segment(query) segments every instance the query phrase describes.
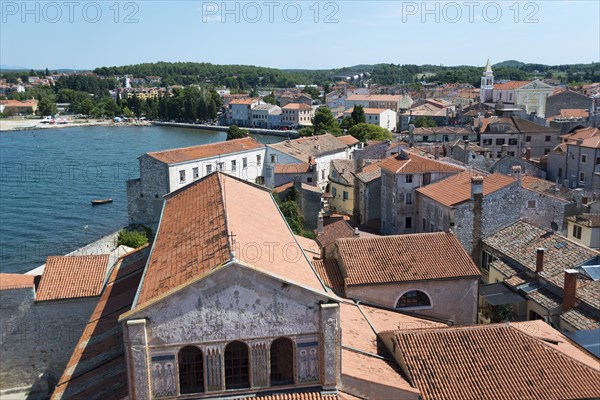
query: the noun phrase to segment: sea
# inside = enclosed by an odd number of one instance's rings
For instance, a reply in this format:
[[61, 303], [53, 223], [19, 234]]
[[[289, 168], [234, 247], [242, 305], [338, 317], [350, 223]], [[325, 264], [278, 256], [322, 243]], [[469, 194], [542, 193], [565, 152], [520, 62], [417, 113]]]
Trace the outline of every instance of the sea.
[[[112, 127], [98, 126], [0, 132], [0, 273], [23, 273], [43, 264], [49, 255], [64, 255], [117, 230], [127, 224], [126, 180], [139, 178], [138, 157], [146, 152], [218, 142], [226, 139], [226, 132], [154, 126], [130, 127]], [[284, 140], [279, 137], [259, 135], [252, 135], [262, 143], [272, 143]], [[113, 198], [113, 204], [91, 206], [91, 199]]]

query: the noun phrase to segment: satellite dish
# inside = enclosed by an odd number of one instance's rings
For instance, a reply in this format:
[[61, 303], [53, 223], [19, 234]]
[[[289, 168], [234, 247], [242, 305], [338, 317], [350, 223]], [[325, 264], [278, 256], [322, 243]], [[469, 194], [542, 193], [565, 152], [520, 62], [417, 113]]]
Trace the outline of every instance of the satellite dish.
[[551, 228], [554, 232], [558, 231], [558, 224], [556, 222], [552, 221], [551, 224]]

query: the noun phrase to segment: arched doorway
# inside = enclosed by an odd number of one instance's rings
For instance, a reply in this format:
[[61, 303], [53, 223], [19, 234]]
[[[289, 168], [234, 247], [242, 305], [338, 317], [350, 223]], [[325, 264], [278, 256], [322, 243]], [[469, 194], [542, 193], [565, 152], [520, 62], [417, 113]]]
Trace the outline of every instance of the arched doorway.
[[188, 346], [181, 349], [178, 354], [179, 372], [179, 377], [180, 393], [183, 394], [204, 392], [203, 354], [201, 350], [193, 346]]
[[248, 388], [250, 387], [249, 376], [249, 362], [248, 347], [243, 343], [239, 341], [235, 341], [230, 343], [226, 346], [224, 355], [225, 377], [226, 390], [235, 389]]
[[272, 342], [270, 350], [270, 360], [271, 370], [270, 377], [272, 386], [286, 385], [294, 383], [294, 346], [292, 341], [287, 338], [278, 338]]

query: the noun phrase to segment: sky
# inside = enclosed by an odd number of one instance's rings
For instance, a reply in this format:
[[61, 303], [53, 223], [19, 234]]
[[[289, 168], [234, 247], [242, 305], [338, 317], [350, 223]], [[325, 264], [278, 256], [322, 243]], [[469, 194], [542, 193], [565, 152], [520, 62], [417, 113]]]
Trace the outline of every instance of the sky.
[[326, 69], [363, 64], [387, 63], [404, 64], [467, 65], [483, 66], [488, 58], [494, 63], [510, 59], [533, 63], [560, 64], [598, 62], [600, 58], [600, 1], [477, 1], [473, 0], [428, 2], [418, 1], [250, 1], [232, 2], [210, 1], [86, 1], [66, 0], [30, 2], [0, 0], [0, 64], [38, 69], [45, 68], [92, 69], [97, 67], [163, 61], [188, 61], [221, 64], [241, 64], [290, 69]]

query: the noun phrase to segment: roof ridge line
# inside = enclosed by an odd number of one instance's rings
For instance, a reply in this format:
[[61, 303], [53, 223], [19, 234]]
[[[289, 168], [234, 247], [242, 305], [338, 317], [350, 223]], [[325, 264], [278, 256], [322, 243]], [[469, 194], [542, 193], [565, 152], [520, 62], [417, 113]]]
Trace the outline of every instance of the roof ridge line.
[[229, 232], [229, 227], [227, 215], [227, 210], [226, 203], [227, 199], [225, 186], [224, 175], [216, 171], [217, 179], [219, 184], [218, 186], [220, 191], [222, 202], [222, 209], [224, 221], [225, 228], [227, 233], [227, 244], [229, 252], [229, 260], [234, 262], [236, 261], [235, 248], [234, 237], [233, 232]]

